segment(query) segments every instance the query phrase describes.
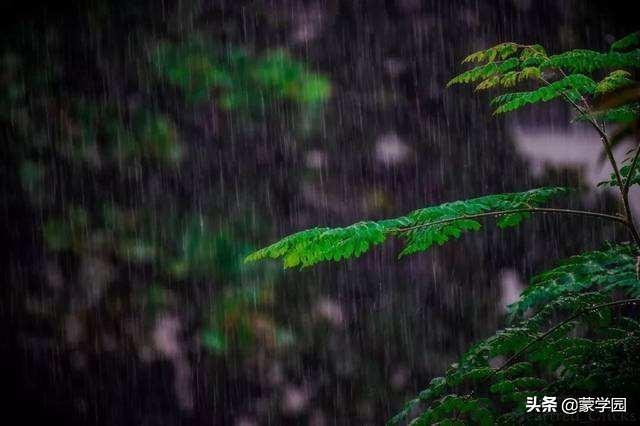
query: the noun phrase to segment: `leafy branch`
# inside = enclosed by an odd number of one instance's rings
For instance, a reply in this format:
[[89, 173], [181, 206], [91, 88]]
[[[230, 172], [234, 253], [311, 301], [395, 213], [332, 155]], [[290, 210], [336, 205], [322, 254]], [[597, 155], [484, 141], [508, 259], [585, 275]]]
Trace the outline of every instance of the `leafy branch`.
[[383, 243], [389, 237], [399, 238], [406, 244], [400, 253], [400, 257], [426, 250], [435, 244], [441, 245], [454, 238], [459, 238], [465, 231], [478, 231], [482, 226], [478, 219], [485, 218], [494, 218], [498, 227], [506, 228], [515, 226], [533, 213], [577, 215], [609, 220], [629, 226], [628, 220], [621, 216], [589, 211], [539, 207], [552, 197], [567, 193], [567, 188], [541, 188], [519, 193], [501, 194], [486, 196], [468, 200], [446, 203], [417, 210], [398, 218], [375, 221], [363, 221], [345, 227], [333, 228], [314, 228], [292, 234], [273, 244], [249, 255], [245, 261], [254, 261], [269, 258], [277, 259], [282, 257], [285, 268], [300, 266], [305, 267], [324, 261], [337, 261], [359, 256], [374, 246]]

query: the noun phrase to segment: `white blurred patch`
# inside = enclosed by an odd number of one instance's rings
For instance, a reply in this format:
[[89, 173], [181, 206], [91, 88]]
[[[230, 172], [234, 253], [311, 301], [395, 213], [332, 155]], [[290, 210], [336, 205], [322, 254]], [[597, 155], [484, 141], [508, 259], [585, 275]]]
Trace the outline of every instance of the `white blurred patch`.
[[302, 9], [295, 14], [293, 30], [291, 37], [294, 43], [307, 43], [318, 37], [322, 29], [322, 25], [325, 18], [325, 14], [320, 5], [312, 5]]
[[156, 350], [166, 357], [169, 358], [173, 358], [180, 355], [180, 347], [178, 339], [179, 339], [178, 334], [180, 330], [180, 322], [175, 316], [167, 316], [159, 319], [156, 324], [152, 336]]
[[398, 391], [404, 389], [408, 383], [411, 375], [411, 373], [409, 369], [405, 367], [397, 367], [392, 373], [390, 377], [390, 384], [393, 389]]
[[529, 127], [514, 127], [512, 130], [517, 152], [527, 160], [534, 175], [541, 176], [546, 166], [580, 168], [584, 170], [585, 178], [589, 183], [594, 184], [604, 180], [609, 176], [611, 169], [608, 164], [598, 163], [598, 158], [602, 150], [602, 145], [597, 137], [584, 130], [559, 131], [551, 128]]
[[407, 144], [401, 140], [397, 134], [393, 133], [381, 135], [376, 142], [375, 149], [375, 159], [387, 165], [392, 165], [401, 163], [407, 158], [411, 150]]
[[99, 257], [89, 256], [83, 256], [79, 270], [79, 282], [83, 284], [82, 288], [83, 292], [81, 297], [77, 297], [71, 302], [74, 308], [95, 306], [101, 299], [110, 282], [115, 278], [115, 269], [111, 263]]
[[511, 269], [502, 269], [500, 276], [500, 287], [501, 291], [500, 306], [505, 313], [509, 305], [517, 301], [524, 288], [524, 284], [515, 270]]
[[309, 395], [306, 389], [299, 386], [291, 385], [284, 386], [281, 402], [281, 409], [284, 415], [295, 416], [300, 414], [307, 408], [309, 401]]
[[335, 327], [341, 327], [344, 323], [344, 314], [342, 308], [338, 303], [331, 299], [327, 298], [321, 298], [317, 303], [314, 310], [316, 317], [327, 322]]
[[190, 412], [193, 408], [193, 396], [192, 387], [191, 370], [186, 351], [182, 346], [180, 342], [180, 333], [182, 329], [182, 325], [181, 320], [176, 316], [170, 315], [158, 319], [152, 334], [155, 350], [170, 361], [174, 369], [174, 390], [179, 404], [182, 409]]
[[386, 73], [392, 77], [398, 77], [401, 73], [405, 71], [406, 67], [406, 63], [398, 58], [387, 58], [384, 62], [383, 66]]
[[326, 166], [327, 162], [327, 154], [320, 150], [311, 150], [306, 153], [305, 159], [305, 163], [308, 168], [315, 169], [320, 169]]
[[[609, 179], [612, 169], [608, 162], [599, 160], [602, 152], [602, 144], [595, 132], [588, 128], [573, 127], [563, 131], [549, 127], [529, 126], [515, 126], [511, 130], [515, 143], [517, 152], [529, 163], [530, 169], [535, 176], [541, 176], [546, 166], [574, 168], [582, 170], [585, 183], [594, 188], [598, 183]], [[614, 150], [613, 155], [619, 163], [624, 159], [626, 154], [634, 145], [622, 142]], [[638, 218], [640, 208], [640, 190], [635, 186], [630, 193], [630, 202]], [[610, 191], [616, 189], [604, 189]]]

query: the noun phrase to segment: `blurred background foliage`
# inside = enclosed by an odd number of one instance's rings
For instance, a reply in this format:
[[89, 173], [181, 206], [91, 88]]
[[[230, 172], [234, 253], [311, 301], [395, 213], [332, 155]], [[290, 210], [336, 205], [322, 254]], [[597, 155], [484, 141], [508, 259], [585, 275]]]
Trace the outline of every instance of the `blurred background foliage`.
[[60, 409], [67, 422], [110, 424], [379, 424], [475, 340], [492, 332], [501, 320], [499, 278], [513, 268], [525, 274], [615, 231], [600, 224], [585, 236], [580, 221], [566, 232], [573, 237], [563, 246], [541, 237], [557, 224], [552, 218], [527, 226], [507, 243], [499, 231], [399, 263], [393, 257], [394, 248], [381, 250], [359, 261], [284, 274], [276, 264], [243, 264], [244, 255], [284, 234], [316, 224], [338, 225], [361, 218], [397, 215], [430, 203], [546, 184], [580, 181], [579, 171], [550, 168], [541, 176], [530, 174], [501, 122], [492, 121], [484, 101], [442, 91], [462, 54], [496, 40], [538, 41], [553, 48], [602, 45], [610, 32], [627, 33], [614, 10], [599, 4], [500, 1], [477, 4], [437, 1], [430, 5], [409, 1], [248, 2], [242, 1], [125, 2], [96, 0], [55, 6], [28, 0], [6, 14], [0, 57], [0, 118], [2, 130], [2, 214], [7, 231], [3, 325], [11, 335], [8, 346], [17, 353], [16, 390], [41, 403], [42, 413]]
[[297, 103], [304, 105], [312, 105], [326, 101], [330, 93], [330, 83], [327, 78], [306, 70], [304, 64], [294, 59], [283, 49], [268, 51], [258, 57], [251, 56], [241, 48], [232, 46], [223, 51], [213, 43], [209, 43], [192, 34], [187, 42], [178, 44], [165, 42], [160, 43], [151, 54], [151, 60], [160, 78], [166, 79], [181, 90], [186, 101], [192, 103], [207, 101], [211, 96], [213, 91], [217, 91], [216, 104], [224, 110], [247, 109], [264, 109], [272, 99]]

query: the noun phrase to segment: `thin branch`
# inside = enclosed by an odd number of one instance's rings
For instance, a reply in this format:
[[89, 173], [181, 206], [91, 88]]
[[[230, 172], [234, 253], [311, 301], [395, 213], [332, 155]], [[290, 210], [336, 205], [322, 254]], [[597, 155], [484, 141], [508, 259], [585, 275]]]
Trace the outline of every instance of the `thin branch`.
[[443, 224], [466, 219], [475, 219], [485, 217], [494, 217], [517, 213], [523, 213], [527, 212], [536, 213], [551, 213], [577, 215], [610, 220], [618, 222], [627, 226], [629, 225], [628, 221], [624, 217], [596, 212], [569, 209], [549, 208], [532, 208], [524, 208], [500, 211], [485, 212], [471, 215], [464, 215], [453, 218], [449, 218], [405, 228], [397, 228], [390, 231], [393, 232], [407, 232], [416, 229]]
[[633, 213], [629, 201], [629, 190], [631, 183], [632, 178], [634, 175], [635, 169], [638, 164], [640, 153], [640, 146], [637, 146], [635, 154], [630, 165], [627, 176], [624, 183], [624, 187], [621, 188], [621, 192], [623, 200], [630, 229], [633, 235], [636, 244], [640, 247], [640, 235], [638, 231], [634, 222]]
[[632, 178], [640, 156], [640, 146], [636, 147], [636, 152], [630, 165], [628, 174], [624, 184], [623, 191], [628, 194]]
[[[561, 94], [564, 99], [568, 102], [583, 116], [587, 117], [587, 121], [591, 124], [598, 133], [600, 137], [608, 159], [613, 169], [618, 185], [622, 188], [623, 181], [617, 163], [613, 154], [605, 131], [599, 126], [595, 120], [587, 115], [587, 111], [570, 98], [566, 93], [562, 91]], [[548, 86], [552, 84], [542, 77], [538, 78]]]
[[586, 313], [598, 310], [607, 307], [635, 304], [640, 304], [640, 298], [635, 298], [631, 299], [627, 299], [596, 305], [580, 310], [548, 330], [543, 334], [532, 340], [508, 359], [497, 369], [492, 372], [493, 375], [503, 370], [516, 360], [532, 346], [536, 343], [543, 340], [561, 327], [581, 316]]
[[[640, 247], [640, 234], [637, 229], [634, 222], [633, 216], [628, 198], [628, 189], [625, 190], [626, 181], [624, 183], [617, 163], [613, 155], [610, 143], [607, 135], [603, 128], [601, 128], [595, 120], [587, 115], [585, 110], [582, 108], [565, 93], [561, 91], [561, 95], [581, 114], [587, 117], [587, 120], [599, 134], [607, 157], [613, 169], [617, 185], [620, 191], [626, 218], [626, 223], [632, 235], [635, 244]], [[550, 84], [547, 80], [540, 76], [539, 79], [549, 86]]]

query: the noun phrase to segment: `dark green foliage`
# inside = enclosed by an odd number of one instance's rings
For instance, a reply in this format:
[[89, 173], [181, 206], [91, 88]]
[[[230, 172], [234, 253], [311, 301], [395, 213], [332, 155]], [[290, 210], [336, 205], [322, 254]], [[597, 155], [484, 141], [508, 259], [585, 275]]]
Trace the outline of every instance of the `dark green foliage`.
[[528, 309], [548, 303], [563, 295], [586, 291], [601, 290], [612, 291], [616, 289], [626, 290], [630, 296], [640, 297], [640, 283], [637, 279], [635, 268], [636, 256], [635, 247], [628, 245], [619, 245], [606, 250], [584, 253], [570, 258], [557, 267], [536, 276], [531, 280], [531, 284], [521, 295], [520, 299], [509, 308], [514, 315], [520, 316]]
[[404, 240], [405, 245], [399, 256], [403, 256], [426, 250], [435, 244], [441, 245], [453, 238], [458, 238], [466, 231], [475, 231], [481, 228], [478, 215], [494, 217], [498, 226], [504, 228], [515, 226], [530, 215], [528, 210], [546, 203], [550, 198], [567, 192], [566, 188], [541, 188], [519, 193], [491, 195], [468, 200], [452, 202], [416, 210], [405, 216], [386, 220], [361, 222], [342, 228], [315, 228], [290, 235], [279, 241], [248, 256], [246, 261], [253, 261], [268, 258], [282, 258], [285, 268], [298, 266], [307, 267], [323, 261], [333, 260], [337, 261], [359, 256], [374, 246], [383, 242], [390, 236]]
[[[606, 305], [611, 302], [612, 286], [601, 285], [597, 291], [582, 293], [580, 285], [567, 285], [565, 295], [557, 297], [550, 303], [547, 298], [535, 301], [531, 307], [536, 314], [520, 321], [475, 345], [455, 364], [448, 370], [446, 376], [434, 379], [412, 404], [422, 403], [427, 407], [421, 416], [417, 417], [412, 424], [430, 424], [448, 417], [452, 412], [439, 408], [451, 398], [478, 401], [470, 412], [481, 411], [482, 418], [493, 419], [494, 424], [511, 424], [525, 421], [524, 403], [526, 396], [541, 395], [575, 395], [581, 392], [594, 392], [597, 386], [605, 386], [598, 391], [623, 392], [640, 385], [639, 365], [630, 350], [636, 350], [640, 342], [640, 324], [632, 318], [613, 316], [613, 308]], [[560, 274], [571, 265], [580, 265], [596, 258], [605, 265], [609, 259], [610, 264], [594, 274], [596, 278], [585, 275], [585, 280], [609, 280], [609, 275], [616, 275], [618, 269], [633, 268], [634, 258], [629, 256], [631, 246], [623, 245], [573, 258], [554, 271]], [[618, 286], [625, 298], [640, 292], [640, 281], [634, 278], [624, 286]], [[399, 424], [413, 412], [405, 408], [388, 423]], [[498, 367], [490, 367], [490, 362], [498, 357], [510, 360]], [[460, 398], [459, 391], [471, 387], [476, 390]], [[616, 253], [622, 253], [624, 261], [616, 262]], [[544, 286], [543, 282], [534, 280], [533, 287]], [[478, 424], [479, 420], [471, 419], [465, 423]]]
[[595, 51], [583, 49], [577, 49], [571, 51], [551, 56], [540, 64], [540, 69], [543, 70], [557, 68], [567, 70], [572, 73], [591, 73], [597, 70], [629, 67], [640, 68], [640, 50], [625, 52], [609, 52], [603, 53]]
[[632, 47], [640, 46], [640, 32], [634, 32], [612, 43], [611, 48], [612, 51], [622, 51]]
[[494, 421], [491, 411], [487, 407], [487, 401], [484, 399], [479, 399], [468, 395], [460, 396], [451, 394], [444, 397], [433, 404], [420, 416], [413, 421], [412, 425], [417, 426], [437, 424], [446, 425], [465, 425], [471, 423], [487, 426], [492, 425]]
[[493, 98], [492, 104], [496, 106], [495, 114], [499, 114], [513, 111], [527, 105], [542, 102], [546, 102], [562, 96], [566, 96], [575, 101], [579, 100], [582, 95], [592, 93], [596, 90], [597, 84], [590, 78], [581, 74], [575, 74], [528, 92], [510, 93]]

